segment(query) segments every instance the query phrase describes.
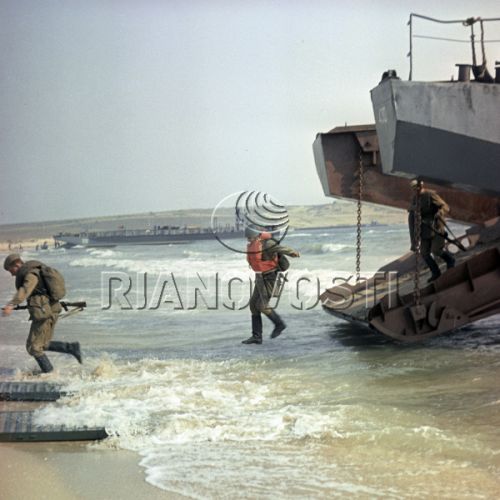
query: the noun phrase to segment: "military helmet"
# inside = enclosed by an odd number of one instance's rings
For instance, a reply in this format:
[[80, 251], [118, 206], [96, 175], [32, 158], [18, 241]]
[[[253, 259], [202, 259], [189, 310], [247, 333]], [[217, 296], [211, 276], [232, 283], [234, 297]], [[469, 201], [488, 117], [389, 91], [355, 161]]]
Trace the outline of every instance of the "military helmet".
[[4, 269], [8, 271], [16, 262], [22, 260], [20, 255], [18, 254], [10, 254], [5, 258], [4, 263]]

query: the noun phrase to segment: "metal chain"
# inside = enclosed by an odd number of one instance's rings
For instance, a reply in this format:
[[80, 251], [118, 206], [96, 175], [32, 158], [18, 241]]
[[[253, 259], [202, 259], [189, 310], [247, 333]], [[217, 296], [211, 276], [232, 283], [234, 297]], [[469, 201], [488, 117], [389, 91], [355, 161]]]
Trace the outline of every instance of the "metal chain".
[[356, 251], [356, 280], [358, 283], [360, 279], [361, 259], [361, 249], [362, 237], [361, 233], [362, 213], [362, 202], [364, 182], [364, 169], [362, 153], [361, 151], [359, 157], [358, 180], [358, 187], [357, 210], [357, 228]]
[[471, 34], [470, 36], [472, 48], [472, 55], [473, 65], [475, 66], [477, 65], [477, 61], [475, 49], [475, 40], [474, 29], [473, 24], [470, 25], [471, 29]]
[[482, 60], [482, 66], [483, 64], [486, 68], [486, 59], [484, 41], [484, 31], [483, 20], [480, 20], [481, 36], [481, 40]]
[[419, 180], [416, 190], [415, 198], [414, 225], [414, 234], [415, 260], [414, 285], [414, 301], [416, 305], [420, 305], [420, 267], [421, 245], [421, 191], [422, 187]]

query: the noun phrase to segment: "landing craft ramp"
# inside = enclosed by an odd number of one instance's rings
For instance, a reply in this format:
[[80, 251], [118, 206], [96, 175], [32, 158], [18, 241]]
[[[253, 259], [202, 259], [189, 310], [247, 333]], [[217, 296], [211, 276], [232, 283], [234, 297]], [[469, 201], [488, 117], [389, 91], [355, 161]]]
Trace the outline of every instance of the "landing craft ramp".
[[450, 331], [483, 318], [500, 312], [500, 287], [497, 286], [500, 281], [500, 249], [498, 244], [476, 246], [470, 250], [456, 255], [457, 265], [432, 283], [428, 284], [429, 270], [423, 269], [419, 275], [420, 304], [415, 304], [414, 254], [410, 253], [385, 266], [369, 280], [361, 281], [355, 285], [344, 284], [327, 290], [320, 297], [324, 309], [331, 314], [345, 320], [363, 324], [391, 338], [405, 342], [415, 342]]
[[[415, 255], [410, 252], [379, 270], [375, 279], [364, 281], [353, 286], [345, 285], [331, 288], [322, 294], [321, 301], [326, 311], [342, 319], [367, 325], [386, 335], [399, 340], [412, 342], [448, 331], [485, 316], [489, 316], [500, 312], [499, 298], [492, 292], [487, 297], [481, 296], [480, 303], [470, 310], [468, 304], [475, 304], [479, 289], [485, 286], [495, 291], [500, 289], [499, 263], [494, 254], [487, 252], [500, 246], [500, 199], [488, 193], [476, 193], [450, 186], [426, 183], [426, 187], [436, 190], [450, 205], [451, 217], [456, 220], [475, 224], [461, 239], [470, 245], [466, 252], [456, 252], [457, 268], [452, 274], [446, 273], [431, 287], [427, 287], [427, 280], [430, 275], [424, 262], [420, 259], [420, 270], [419, 287], [426, 304], [435, 303], [430, 320], [432, 328], [421, 318], [415, 324], [413, 314], [424, 315], [423, 308], [418, 312], [410, 309], [414, 288]], [[320, 179], [326, 195], [355, 200], [359, 198], [360, 161], [363, 165], [363, 186], [362, 201], [404, 209], [408, 208], [412, 194], [408, 179], [385, 174], [382, 167], [378, 145], [378, 137], [373, 124], [353, 127], [339, 127], [325, 134], [318, 134], [313, 145], [314, 156]], [[484, 257], [489, 263], [489, 269], [479, 281], [475, 275], [472, 281], [474, 289], [467, 289], [471, 282], [467, 273], [473, 273]], [[454, 316], [454, 320], [444, 321], [442, 302], [447, 304], [446, 316]], [[393, 307], [400, 308], [398, 313], [387, 313]], [[477, 259], [468, 265], [467, 260], [473, 258]], [[435, 318], [436, 314], [440, 315], [437, 324]], [[460, 286], [456, 283], [457, 279], [462, 282]], [[381, 278], [380, 273], [388, 277]], [[456, 300], [457, 307], [452, 306]], [[460, 312], [451, 313], [453, 309]]]
[[403, 341], [420, 340], [455, 329], [483, 318], [500, 312], [500, 289], [497, 285], [500, 280], [500, 251], [496, 246], [467, 259], [463, 259], [459, 265], [451, 269], [420, 292], [420, 301], [416, 304], [413, 292], [403, 295], [397, 291], [387, 295], [370, 310], [368, 318], [370, 326], [384, 334]]
[[[458, 327], [500, 312], [500, 63], [496, 55], [495, 78], [488, 71], [485, 47], [484, 23], [500, 22], [500, 18], [473, 17], [462, 20], [441, 20], [412, 13], [408, 24], [410, 32], [410, 81], [402, 81], [393, 70], [384, 71], [380, 82], [371, 92], [375, 124], [336, 128], [327, 133], [318, 133], [312, 147], [319, 177], [326, 195], [357, 200], [356, 271], [357, 283], [353, 285], [344, 284], [325, 291], [321, 297], [323, 307], [334, 315], [352, 322], [364, 324], [394, 339], [411, 342], [454, 330]], [[461, 240], [469, 245], [456, 253], [456, 267], [448, 270], [432, 283], [426, 282], [430, 274], [420, 255], [408, 253], [380, 270], [369, 280], [361, 280], [362, 242], [362, 203], [369, 202], [407, 210], [413, 197], [410, 185], [410, 179], [425, 181], [425, 188], [437, 191], [450, 207], [449, 218], [474, 225]], [[458, 80], [431, 82], [413, 82], [413, 18], [446, 25], [458, 24], [470, 31], [472, 59], [471, 64], [459, 64]], [[477, 58], [474, 28], [480, 27], [481, 62]], [[414, 238], [418, 250], [421, 224], [416, 224]], [[421, 186], [415, 200], [418, 208]], [[474, 80], [469, 79], [472, 70]]]

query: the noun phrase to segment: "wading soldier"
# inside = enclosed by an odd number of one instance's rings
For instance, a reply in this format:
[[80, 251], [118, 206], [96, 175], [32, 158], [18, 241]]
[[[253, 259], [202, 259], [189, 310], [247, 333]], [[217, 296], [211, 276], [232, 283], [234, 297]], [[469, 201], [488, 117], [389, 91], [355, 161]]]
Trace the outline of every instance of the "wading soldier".
[[414, 252], [416, 248], [415, 235], [415, 212], [417, 205], [417, 197], [420, 188], [420, 209], [421, 225], [420, 229], [421, 243], [421, 254], [432, 274], [428, 281], [430, 282], [435, 280], [442, 274], [434, 257], [439, 257], [445, 261], [448, 269], [454, 267], [455, 260], [452, 254], [445, 249], [445, 218], [449, 211], [449, 207], [445, 201], [434, 191], [423, 188], [423, 182], [414, 180], [410, 182], [414, 192], [409, 211], [409, 224], [411, 243], [411, 248]]
[[255, 273], [255, 286], [250, 301], [250, 306], [252, 325], [252, 336], [241, 343], [248, 344], [262, 344], [262, 312], [275, 324], [270, 338], [277, 338], [287, 326], [274, 309], [269, 306], [280, 269], [279, 262], [279, 255], [286, 255], [292, 257], [300, 257], [299, 253], [291, 248], [279, 245], [276, 241], [272, 239], [270, 234], [251, 227], [246, 227], [245, 232], [248, 241], [247, 248], [247, 261]]
[[51, 372], [53, 368], [44, 351], [52, 351], [71, 354], [82, 364], [79, 342], [70, 343], [57, 341], [52, 341], [54, 330], [59, 314], [62, 309], [59, 300], [64, 294], [64, 280], [58, 272], [38, 261], [28, 261], [24, 263], [18, 254], [11, 254], [4, 260], [4, 269], [16, 278], [15, 284], [17, 291], [13, 298], [3, 309], [3, 316], [9, 316], [14, 308], [26, 300], [28, 305], [28, 310], [30, 314], [31, 326], [26, 344], [26, 348], [29, 354], [34, 357], [43, 372]]

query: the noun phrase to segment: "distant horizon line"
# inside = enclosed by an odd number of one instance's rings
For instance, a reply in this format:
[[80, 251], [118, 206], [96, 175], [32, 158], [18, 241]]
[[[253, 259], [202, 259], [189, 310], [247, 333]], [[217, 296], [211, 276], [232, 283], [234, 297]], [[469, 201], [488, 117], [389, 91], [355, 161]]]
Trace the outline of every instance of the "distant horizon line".
[[[40, 224], [48, 224], [83, 221], [89, 221], [97, 219], [103, 219], [124, 218], [136, 216], [151, 216], [153, 217], [170, 213], [174, 214], [174, 213], [194, 211], [210, 211], [214, 209], [212, 207], [208, 208], [194, 207], [192, 208], [175, 209], [158, 211], [149, 211], [128, 213], [101, 215], [74, 217], [60, 219], [38, 220], [34, 220], [22, 222], [6, 223], [0, 223], [0, 228], [25, 225]], [[351, 203], [355, 203], [351, 200], [341, 200], [332, 197], [329, 202], [328, 200], [324, 203], [298, 204], [291, 204], [286, 206], [290, 208], [295, 207], [304, 207], [325, 206], [329, 205], [334, 201], [343, 201]], [[227, 207], [229, 210], [231, 207]]]

